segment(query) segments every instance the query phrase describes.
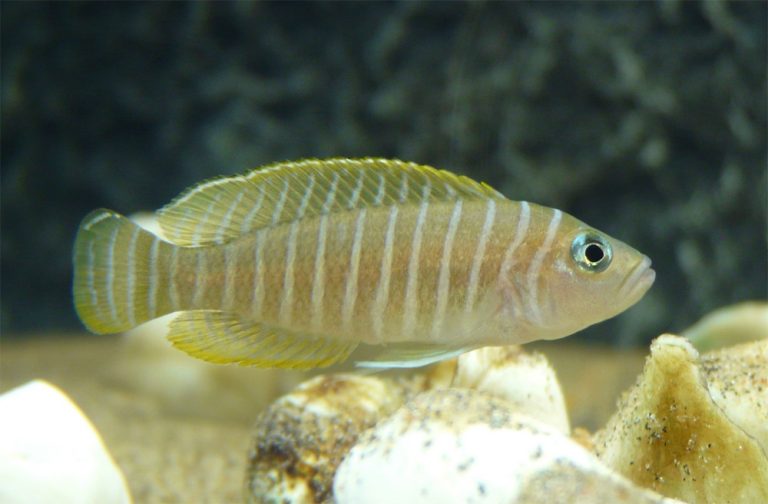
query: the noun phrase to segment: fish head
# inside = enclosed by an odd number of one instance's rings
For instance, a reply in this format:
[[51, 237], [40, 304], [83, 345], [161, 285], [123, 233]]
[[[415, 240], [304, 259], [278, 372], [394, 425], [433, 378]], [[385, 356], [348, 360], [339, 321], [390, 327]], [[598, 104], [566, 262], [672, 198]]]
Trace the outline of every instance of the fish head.
[[570, 334], [619, 314], [640, 300], [654, 282], [655, 274], [648, 257], [630, 246], [565, 214], [564, 221], [552, 246], [552, 257], [542, 265], [539, 283], [539, 317], [544, 339], [556, 339]]

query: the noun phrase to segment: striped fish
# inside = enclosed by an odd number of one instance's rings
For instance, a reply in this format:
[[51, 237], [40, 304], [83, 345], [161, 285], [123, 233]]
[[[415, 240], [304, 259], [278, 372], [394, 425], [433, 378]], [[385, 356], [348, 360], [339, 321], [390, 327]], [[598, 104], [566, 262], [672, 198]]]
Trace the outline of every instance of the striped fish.
[[177, 347], [194, 356], [211, 362], [304, 369], [328, 366], [346, 360], [357, 347], [364, 346], [372, 357], [357, 364], [372, 367], [411, 367], [434, 362], [480, 346], [513, 344], [562, 337], [622, 312], [641, 298], [655, 280], [648, 257], [560, 211], [525, 202], [510, 201], [484, 183], [426, 166], [384, 159], [329, 159], [277, 164], [242, 175], [211, 180], [192, 187], [158, 213], [164, 240], [116, 213], [105, 209], [94, 211], [81, 222], [74, 249], [74, 297], [76, 309], [86, 327], [96, 333], [116, 333], [171, 312], [181, 312], [172, 323], [168, 338]]

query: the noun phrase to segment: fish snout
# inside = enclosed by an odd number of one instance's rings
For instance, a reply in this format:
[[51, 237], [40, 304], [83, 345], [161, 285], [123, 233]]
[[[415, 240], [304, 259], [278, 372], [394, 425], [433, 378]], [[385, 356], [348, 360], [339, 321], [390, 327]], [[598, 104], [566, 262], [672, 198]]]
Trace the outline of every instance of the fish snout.
[[633, 303], [641, 298], [644, 293], [649, 289], [655, 280], [655, 272], [651, 267], [652, 262], [649, 257], [645, 256], [632, 268], [619, 289], [619, 296], [623, 298], [627, 298], [631, 299]]

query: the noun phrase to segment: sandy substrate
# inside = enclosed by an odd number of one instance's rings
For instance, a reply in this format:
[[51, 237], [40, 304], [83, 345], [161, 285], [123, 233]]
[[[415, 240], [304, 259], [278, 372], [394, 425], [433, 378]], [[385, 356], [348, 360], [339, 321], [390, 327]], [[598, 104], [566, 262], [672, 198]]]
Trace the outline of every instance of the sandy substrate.
[[[114, 377], [114, 368], [125, 355], [119, 337], [72, 335], [55, 337], [51, 335], [20, 340], [4, 338], [0, 351], [0, 390], [4, 391], [36, 378], [47, 380], [64, 390], [85, 412], [99, 431], [118, 464], [124, 472], [136, 503], [218, 503], [241, 502], [247, 452], [250, 441], [249, 422], [205, 419], [172, 414], [155, 400], [130, 391]], [[560, 342], [535, 345], [531, 347], [546, 354], [556, 371], [565, 392], [573, 426], [594, 429], [602, 425], [614, 410], [617, 396], [632, 383], [642, 368], [644, 352], [621, 352]]]

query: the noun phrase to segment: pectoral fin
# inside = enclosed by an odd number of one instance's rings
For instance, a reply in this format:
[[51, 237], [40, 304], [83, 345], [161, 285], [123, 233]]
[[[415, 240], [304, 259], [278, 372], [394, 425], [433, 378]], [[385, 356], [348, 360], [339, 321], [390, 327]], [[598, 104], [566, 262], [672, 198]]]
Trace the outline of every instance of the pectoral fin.
[[370, 360], [356, 361], [355, 365], [359, 368], [375, 369], [394, 368], [416, 368], [439, 362], [462, 354], [475, 348], [470, 346], [450, 347], [429, 344], [407, 343], [398, 343], [382, 347]]

